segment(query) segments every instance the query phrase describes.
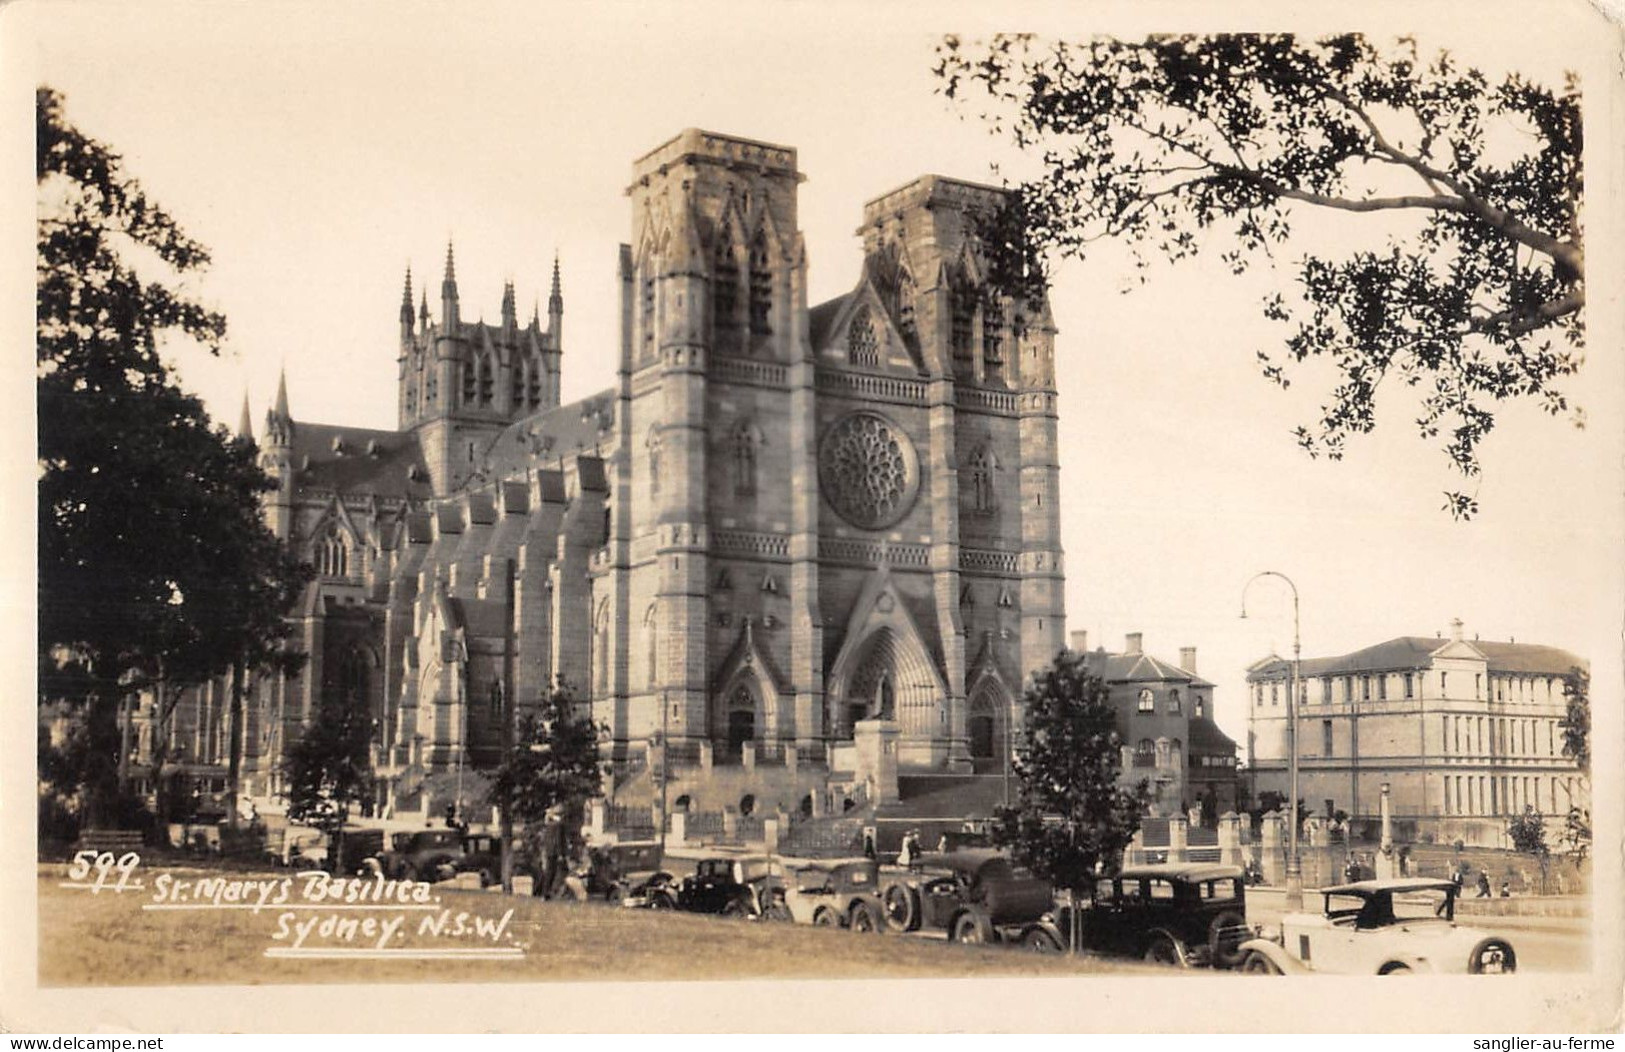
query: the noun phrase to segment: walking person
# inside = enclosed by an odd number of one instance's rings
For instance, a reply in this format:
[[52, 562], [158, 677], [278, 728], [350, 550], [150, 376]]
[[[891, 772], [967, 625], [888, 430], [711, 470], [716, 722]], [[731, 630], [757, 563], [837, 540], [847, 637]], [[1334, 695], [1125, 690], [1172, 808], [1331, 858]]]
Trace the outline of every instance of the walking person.
[[1487, 871], [1481, 871], [1477, 881], [1477, 897], [1481, 898], [1492, 897], [1491, 884]]

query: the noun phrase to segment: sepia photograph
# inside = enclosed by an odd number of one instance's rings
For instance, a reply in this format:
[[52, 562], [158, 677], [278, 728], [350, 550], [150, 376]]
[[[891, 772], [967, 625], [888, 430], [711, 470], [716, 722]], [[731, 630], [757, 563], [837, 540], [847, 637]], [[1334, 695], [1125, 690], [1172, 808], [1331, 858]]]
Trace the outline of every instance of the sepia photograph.
[[1618, 1032], [1625, 973], [1620, 820], [1625, 668], [1625, 317], [1621, 317], [1622, 37], [1618, 16], [1577, 0], [1376, 6], [777, 4], [85, 3], [0, 8], [9, 182], [7, 481], [8, 623], [36, 658], [15, 663], [5, 749], [0, 1027], [15, 1032], [1107, 1031], [1161, 1033]]

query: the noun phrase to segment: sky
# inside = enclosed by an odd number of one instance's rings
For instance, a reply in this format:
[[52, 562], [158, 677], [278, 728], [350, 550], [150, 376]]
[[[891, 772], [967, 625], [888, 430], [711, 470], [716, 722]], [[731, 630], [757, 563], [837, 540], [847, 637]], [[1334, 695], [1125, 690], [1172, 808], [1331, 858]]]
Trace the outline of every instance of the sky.
[[[566, 401], [614, 382], [617, 244], [629, 238], [631, 161], [690, 125], [797, 147], [812, 304], [848, 291], [858, 279], [861, 205], [925, 172], [989, 181], [993, 162], [1017, 169], [1022, 161], [934, 94], [932, 47], [943, 31], [977, 32], [990, 17], [976, 6], [638, 4], [478, 6], [275, 3], [196, 6], [96, 3], [12, 5], [0, 17], [13, 133], [30, 83], [48, 83], [65, 94], [68, 119], [122, 152], [129, 172], [215, 255], [212, 268], [186, 285], [229, 317], [227, 352], [219, 361], [175, 349], [180, 374], [217, 418], [235, 425], [246, 393], [257, 432], [283, 369], [296, 419], [394, 427], [398, 307], [405, 268], [435, 298], [448, 239], [455, 240], [463, 317], [497, 319], [503, 281], [515, 282], [522, 316], [545, 294], [555, 254], [563, 272]], [[1589, 361], [1566, 389], [1587, 412], [1584, 430], [1527, 406], [1507, 407], [1482, 451], [1481, 516], [1460, 524], [1441, 511], [1443, 490], [1458, 487], [1440, 450], [1415, 436], [1412, 407], [1392, 397], [1379, 405], [1379, 426], [1336, 463], [1308, 459], [1291, 430], [1313, 420], [1327, 377], [1303, 371], [1284, 392], [1259, 375], [1254, 353], [1283, 339], [1258, 307], [1291, 273], [1262, 266], [1236, 279], [1215, 258], [1152, 268], [1147, 284], [1123, 295], [1126, 257], [1113, 250], [1058, 268], [1051, 301], [1057, 318], [1068, 627], [1113, 650], [1141, 631], [1147, 650], [1171, 661], [1194, 645], [1200, 674], [1215, 682], [1218, 722], [1245, 742], [1244, 667], [1292, 645], [1291, 596], [1279, 581], [1258, 581], [1240, 620], [1244, 583], [1261, 570], [1286, 573], [1300, 592], [1303, 655], [1334, 655], [1401, 635], [1435, 635], [1459, 616], [1469, 637], [1562, 645], [1592, 660], [1601, 682], [1617, 683], [1622, 580], [1620, 284], [1593, 280]], [[1568, 68], [1596, 72], [1582, 4], [1544, 20], [1482, 18], [1471, 31], [1439, 10], [1406, 16], [1425, 47], [1447, 46], [1492, 72], [1513, 68], [1552, 83]], [[1142, 10], [1092, 5], [1024, 11], [1025, 27], [1069, 32], [1244, 28], [1208, 11], [1171, 25]], [[1322, 240], [1382, 243], [1381, 218], [1361, 226], [1307, 219], [1286, 261]], [[1397, 26], [1372, 7], [1354, 28], [1295, 15], [1300, 31]], [[1617, 270], [1617, 249], [1590, 242], [1588, 265]], [[1617, 172], [1602, 168], [1590, 187], [1617, 185]]]

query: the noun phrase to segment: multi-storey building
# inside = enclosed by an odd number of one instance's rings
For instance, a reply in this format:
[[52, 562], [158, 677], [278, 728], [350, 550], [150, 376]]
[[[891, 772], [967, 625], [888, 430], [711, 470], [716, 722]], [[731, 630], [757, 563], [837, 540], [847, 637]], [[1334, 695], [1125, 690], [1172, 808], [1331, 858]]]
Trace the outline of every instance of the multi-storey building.
[[[276, 792], [275, 760], [322, 698], [339, 698], [373, 713], [379, 810], [436, 813], [500, 756], [505, 722], [559, 678], [574, 686], [602, 725], [618, 803], [654, 798], [657, 768], [674, 798], [712, 810], [748, 797], [791, 808], [843, 781], [885, 796], [892, 782], [874, 767], [961, 773], [1003, 761], [1024, 679], [1063, 645], [1053, 325], [1047, 303], [1010, 297], [989, 284], [974, 221], [1001, 206], [1000, 190], [928, 175], [867, 203], [861, 217], [865, 262], [848, 293], [810, 307], [794, 149], [688, 129], [633, 164], [630, 243], [620, 247], [620, 332], [581, 341], [620, 363], [614, 387], [562, 406], [563, 301], [557, 264], [546, 314], [521, 324], [508, 286], [497, 325], [467, 323], [449, 249], [436, 314], [408, 281], [400, 308], [398, 428], [385, 431], [296, 420], [283, 387], [261, 433], [263, 461], [280, 484], [266, 504], [271, 527], [319, 571], [297, 614], [297, 642], [311, 657], [300, 676], [253, 683], [245, 719], [244, 778], [253, 793]], [[221, 690], [199, 690], [170, 733], [192, 737], [220, 765]]]
[[[1382, 785], [1390, 785], [1392, 814], [1417, 834], [1490, 846], [1501, 842], [1508, 818], [1530, 808], [1548, 816], [1563, 816], [1573, 807], [1589, 807], [1589, 787], [1573, 760], [1563, 754], [1564, 676], [1586, 662], [1559, 647], [1463, 639], [1461, 620], [1455, 620], [1450, 638], [1400, 637], [1338, 657], [1302, 660], [1298, 720], [1299, 795], [1311, 811], [1344, 810], [1357, 819], [1377, 818]], [[1273, 655], [1249, 667], [1249, 754], [1256, 792], [1286, 792], [1289, 749], [1286, 704], [1291, 663]]]
[[1086, 632], [1072, 632], [1072, 648], [1085, 656], [1088, 669], [1107, 683], [1116, 715], [1116, 727], [1123, 744], [1122, 779], [1129, 783], [1147, 781], [1154, 815], [1168, 815], [1200, 808], [1204, 822], [1215, 824], [1218, 815], [1236, 809], [1236, 744], [1214, 723], [1213, 684], [1196, 674], [1196, 647], [1181, 647], [1178, 665], [1157, 658], [1143, 650], [1141, 633], [1127, 633], [1123, 652], [1088, 651]]

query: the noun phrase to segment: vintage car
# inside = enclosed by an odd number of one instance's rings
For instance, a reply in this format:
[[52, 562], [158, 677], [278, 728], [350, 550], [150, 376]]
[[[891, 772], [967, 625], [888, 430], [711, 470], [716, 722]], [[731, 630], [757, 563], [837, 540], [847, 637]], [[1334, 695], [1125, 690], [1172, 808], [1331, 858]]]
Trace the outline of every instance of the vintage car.
[[1008, 858], [993, 850], [968, 848], [948, 853], [926, 853], [910, 869], [888, 871], [882, 897], [887, 925], [898, 931], [939, 930], [958, 943], [985, 943], [1001, 941], [1027, 942], [1035, 928], [1045, 928], [1054, 901], [1050, 884], [1012, 866]]
[[1481, 974], [1510, 974], [1516, 970], [1516, 956], [1510, 941], [1498, 935], [1454, 924], [1456, 886], [1450, 880], [1402, 878], [1362, 881], [1319, 890], [1324, 905], [1322, 913], [1296, 912], [1283, 916], [1278, 937], [1252, 939], [1241, 944], [1242, 971], [1265, 974], [1324, 972], [1344, 974], [1400, 975], [1421, 972]]
[[765, 856], [707, 858], [698, 862], [695, 873], [678, 881], [667, 872], [656, 872], [640, 883], [632, 885], [623, 897], [622, 905], [643, 908], [665, 908], [743, 918], [762, 918], [775, 897], [783, 893], [785, 878], [782, 862]]
[[391, 849], [376, 856], [381, 871], [386, 878], [433, 882], [449, 879], [455, 875], [464, 856], [462, 831], [454, 829], [427, 829], [414, 832], [398, 832], [393, 835]]
[[[1137, 957], [1181, 967], [1194, 966], [1233, 968], [1242, 961], [1241, 944], [1253, 934], [1246, 925], [1245, 874], [1239, 867], [1196, 863], [1167, 863], [1129, 867], [1116, 876], [1098, 878], [1078, 914], [1076, 928], [1079, 948], [1098, 953]], [[1031, 935], [1026, 945], [1037, 952], [1054, 952], [1070, 945], [1074, 930], [1071, 908], [1065, 905], [1055, 912], [1053, 928]]]
[[879, 867], [876, 861], [867, 859], [831, 865], [807, 867], [796, 871], [780, 893], [773, 896], [764, 912], [764, 918], [829, 927], [843, 927], [858, 933], [880, 933], [886, 929], [885, 914], [879, 894]]
[[670, 875], [662, 870], [663, 846], [659, 841], [627, 841], [591, 849], [590, 856], [592, 864], [588, 880], [588, 893], [611, 903], [623, 903], [634, 889], [646, 886], [654, 877], [663, 875], [670, 881]]

